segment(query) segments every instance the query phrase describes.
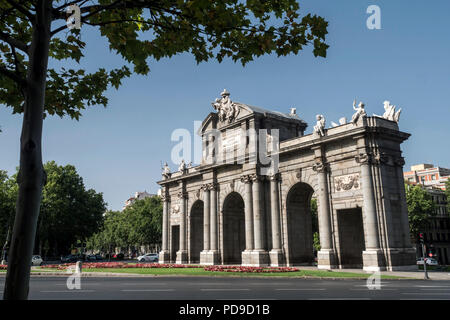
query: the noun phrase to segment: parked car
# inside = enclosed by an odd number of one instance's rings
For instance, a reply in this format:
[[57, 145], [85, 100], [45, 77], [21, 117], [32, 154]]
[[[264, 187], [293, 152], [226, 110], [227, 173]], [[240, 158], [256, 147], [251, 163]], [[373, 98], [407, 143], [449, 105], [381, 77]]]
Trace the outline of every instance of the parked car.
[[96, 254], [95, 257], [97, 261], [103, 260], [103, 259], [102, 255], [98, 254]]
[[38, 255], [33, 255], [32, 258], [31, 265], [34, 266], [41, 266], [43, 263], [43, 259]]
[[92, 255], [87, 255], [86, 257], [86, 261], [95, 261], [97, 260], [96, 255], [90, 254]]
[[[425, 258], [426, 264], [429, 265], [436, 266], [438, 265], [438, 261], [436, 259], [432, 258]], [[419, 265], [423, 265], [424, 264], [424, 260], [425, 259], [421, 258], [417, 260], [417, 264]]]
[[156, 253], [147, 253], [149, 254], [142, 255], [137, 258], [138, 261], [141, 262], [158, 262], [159, 258], [158, 254]]
[[66, 256], [61, 256], [61, 262], [64, 263], [76, 262], [78, 257], [75, 255], [70, 254]]
[[124, 259], [124, 255], [123, 253], [119, 253], [117, 254], [113, 254], [112, 258], [116, 260], [122, 260]]

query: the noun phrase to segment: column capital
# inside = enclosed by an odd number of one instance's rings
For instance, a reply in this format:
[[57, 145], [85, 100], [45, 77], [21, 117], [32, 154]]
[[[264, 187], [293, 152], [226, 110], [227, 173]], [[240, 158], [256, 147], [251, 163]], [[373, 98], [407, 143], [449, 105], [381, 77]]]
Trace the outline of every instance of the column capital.
[[314, 164], [312, 168], [315, 172], [322, 173], [327, 172], [328, 168], [328, 164], [321, 159], [316, 159]]
[[207, 190], [217, 190], [219, 185], [217, 185], [219, 184], [214, 182], [212, 183], [207, 184]]
[[251, 181], [255, 182], [259, 182], [263, 181], [265, 177], [263, 176], [262, 176], [255, 174], [251, 174], [250, 177]]
[[241, 182], [247, 184], [251, 183], [252, 182], [252, 178], [251, 176], [253, 175], [244, 175], [242, 176], [241, 177]]
[[382, 164], [386, 164], [389, 163], [389, 157], [387, 153], [379, 151], [376, 151], [374, 154], [373, 159], [374, 163], [378, 165]]
[[364, 153], [362, 152], [355, 156], [355, 161], [360, 164], [363, 165], [371, 164], [373, 161], [373, 154], [370, 152], [366, 152]]
[[177, 197], [180, 199], [187, 199], [188, 197], [188, 193], [186, 192], [181, 192], [181, 191], [177, 193]]
[[209, 184], [202, 184], [200, 188], [200, 190], [207, 191], [209, 191]]
[[277, 173], [267, 176], [270, 181], [278, 181], [282, 178], [281, 177], [280, 173]]
[[162, 201], [165, 202], [170, 202], [170, 197], [167, 193], [166, 195], [163, 194], [160, 196]]
[[404, 157], [398, 157], [394, 158], [394, 164], [399, 167], [403, 167], [405, 165], [405, 161]]

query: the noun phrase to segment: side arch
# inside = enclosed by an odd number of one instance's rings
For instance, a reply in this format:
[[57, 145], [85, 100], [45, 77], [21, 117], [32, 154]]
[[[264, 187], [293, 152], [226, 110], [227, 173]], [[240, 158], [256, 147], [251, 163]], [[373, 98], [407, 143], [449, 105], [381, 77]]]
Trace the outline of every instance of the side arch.
[[298, 182], [289, 189], [285, 200], [286, 208], [286, 217], [287, 247], [286, 254], [290, 265], [309, 264], [313, 264], [314, 260], [313, 237], [313, 219], [311, 209], [311, 201], [314, 191], [313, 187], [306, 183], [302, 182]]
[[203, 241], [204, 217], [204, 204], [202, 200], [196, 200], [192, 205], [189, 212], [189, 249], [189, 263], [200, 263], [200, 253], [203, 249]]

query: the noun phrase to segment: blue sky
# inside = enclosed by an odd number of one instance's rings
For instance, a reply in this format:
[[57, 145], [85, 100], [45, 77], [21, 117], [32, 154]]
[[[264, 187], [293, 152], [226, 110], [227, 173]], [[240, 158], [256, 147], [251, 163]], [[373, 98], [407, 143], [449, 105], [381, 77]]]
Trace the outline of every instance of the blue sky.
[[[326, 59], [313, 57], [310, 47], [298, 55], [278, 58], [274, 55], [260, 58], [244, 67], [229, 60], [220, 64], [214, 60], [197, 65], [192, 56], [185, 54], [159, 61], [150, 61], [151, 72], [146, 76], [133, 76], [125, 81], [119, 90], [112, 89], [107, 92], [109, 107], [96, 106], [86, 110], [78, 122], [67, 118], [49, 117], [44, 122], [43, 161], [55, 160], [59, 164], [74, 164], [87, 186], [103, 193], [110, 209], [119, 210], [126, 199], [136, 191], [156, 192], [158, 188], [156, 181], [160, 179], [160, 161], [169, 161], [172, 148], [176, 143], [171, 141], [171, 133], [178, 128], [186, 128], [193, 133], [195, 120], [201, 121], [213, 110], [210, 104], [224, 88], [231, 92], [231, 99], [264, 108], [286, 112], [294, 106], [299, 116], [310, 124], [307, 133], [311, 133], [316, 113], [324, 114], [328, 125], [343, 116], [351, 118], [353, 98], [364, 101], [368, 113], [382, 114], [384, 99], [403, 109], [400, 121], [400, 129], [413, 135], [402, 145], [407, 167], [416, 163], [432, 163], [444, 167], [450, 167], [449, 129], [450, 73], [450, 41], [448, 23], [450, 2], [444, 0], [431, 2], [414, 0], [376, 1], [355, 0], [351, 1], [300, 0], [302, 13], [309, 12], [323, 16], [329, 23], [327, 42], [330, 46]], [[0, 168], [12, 174], [19, 162], [19, 142], [22, 116], [11, 114], [11, 110], [0, 105], [0, 124], [3, 131], [0, 135]], [[108, 46], [95, 29], [85, 26], [81, 32], [87, 44], [86, 55], [80, 66], [92, 71], [99, 67], [113, 68], [123, 65], [121, 58], [109, 52]], [[377, 4], [381, 9], [381, 30], [370, 30], [366, 28], [367, 6]], [[178, 165], [169, 163], [174, 170]]]

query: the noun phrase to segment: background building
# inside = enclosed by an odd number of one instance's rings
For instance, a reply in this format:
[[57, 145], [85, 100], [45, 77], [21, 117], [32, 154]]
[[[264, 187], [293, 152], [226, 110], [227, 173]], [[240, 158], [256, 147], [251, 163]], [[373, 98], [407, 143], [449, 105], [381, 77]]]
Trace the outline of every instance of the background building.
[[[409, 183], [416, 184], [421, 184], [430, 194], [436, 206], [435, 213], [436, 215], [431, 218], [430, 222], [424, 230], [424, 239], [427, 249], [427, 255], [431, 252], [434, 258], [438, 260], [440, 264], [450, 264], [450, 215], [447, 209], [447, 200], [445, 192], [445, 183], [450, 177], [450, 169], [436, 167], [432, 164], [419, 164], [411, 166], [411, 171], [404, 172], [404, 177]], [[420, 246], [417, 247], [418, 255], [422, 256], [422, 251]]]
[[130, 206], [137, 200], [143, 200], [143, 199], [155, 196], [155, 194], [151, 194], [145, 191], [143, 192], [136, 192], [135, 195], [126, 200], [125, 203], [124, 207], [121, 209], [124, 210]]
[[420, 164], [411, 166], [411, 171], [404, 172], [404, 176], [407, 181], [414, 184], [421, 184], [425, 186], [430, 186], [441, 189], [441, 190], [445, 190], [445, 183], [450, 177], [450, 169], [438, 167], [436, 167], [432, 164]]

